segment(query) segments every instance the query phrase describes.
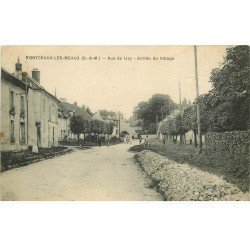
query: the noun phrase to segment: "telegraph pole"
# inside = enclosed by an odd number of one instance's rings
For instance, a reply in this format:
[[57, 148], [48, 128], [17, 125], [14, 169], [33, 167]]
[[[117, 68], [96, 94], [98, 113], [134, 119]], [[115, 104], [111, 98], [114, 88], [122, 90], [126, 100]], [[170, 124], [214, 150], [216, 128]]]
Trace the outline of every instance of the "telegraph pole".
[[119, 111], [119, 140], [120, 138], [121, 131], [120, 130], [121, 128], [121, 123], [120, 125], [121, 121], [121, 116]]
[[179, 84], [179, 98], [180, 108], [180, 112], [182, 112], [182, 108], [181, 95], [181, 90], [180, 81]]
[[156, 116], [156, 134], [158, 130], [158, 113]]
[[[201, 131], [200, 114], [200, 107], [198, 102], [196, 102], [197, 116], [198, 135], [199, 143], [199, 153], [203, 152], [202, 151], [202, 136]], [[199, 96], [199, 92], [198, 75], [197, 58], [197, 49], [195, 45], [194, 48], [194, 52], [195, 68], [195, 72], [196, 88], [196, 98], [197, 100]]]

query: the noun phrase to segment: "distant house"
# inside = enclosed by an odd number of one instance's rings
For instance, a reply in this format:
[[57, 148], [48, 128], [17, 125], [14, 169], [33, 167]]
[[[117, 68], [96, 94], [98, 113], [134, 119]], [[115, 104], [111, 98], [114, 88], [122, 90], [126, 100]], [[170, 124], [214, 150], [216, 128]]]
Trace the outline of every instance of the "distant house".
[[71, 117], [70, 113], [59, 107], [58, 112], [58, 140], [60, 141], [64, 141], [62, 140], [67, 139], [71, 137], [70, 134], [70, 117]]
[[93, 114], [92, 119], [100, 120], [105, 122], [109, 123], [109, 122], [113, 124], [113, 131], [111, 135], [114, 136], [118, 136], [119, 132], [119, 118], [117, 114], [113, 115], [108, 114], [107, 116], [102, 115], [100, 110], [99, 110]]
[[[70, 118], [74, 115], [79, 115], [85, 118], [86, 119], [91, 119], [91, 115], [89, 115], [87, 111], [83, 108], [78, 106], [76, 102], [74, 104], [68, 103], [66, 99], [64, 98], [60, 98], [59, 110], [58, 111], [59, 131], [58, 130], [59, 136], [59, 140], [62, 140], [66, 138], [75, 139], [76, 139], [76, 135], [73, 134], [70, 130]], [[80, 138], [82, 138], [85, 136], [81, 135], [80, 134]]]
[[118, 112], [112, 115], [103, 116], [101, 113], [100, 109], [99, 111], [98, 111], [94, 114], [92, 118], [108, 122], [111, 122], [114, 126], [112, 135], [115, 136], [119, 136], [119, 133], [120, 135], [122, 131], [127, 131], [131, 137], [132, 136], [137, 137], [137, 133], [138, 127], [132, 125], [130, 121], [125, 119], [124, 118], [123, 114], [120, 112]]

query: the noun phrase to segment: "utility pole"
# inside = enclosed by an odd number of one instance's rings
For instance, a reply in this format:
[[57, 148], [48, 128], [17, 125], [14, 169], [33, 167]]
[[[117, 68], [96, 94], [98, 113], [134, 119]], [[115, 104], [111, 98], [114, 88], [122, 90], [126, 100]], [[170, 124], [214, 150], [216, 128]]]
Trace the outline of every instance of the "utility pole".
[[169, 117], [171, 113], [170, 102], [170, 98], [168, 101], [169, 106], [168, 104], [169, 108]]
[[[200, 107], [198, 102], [196, 102], [197, 116], [198, 135], [199, 143], [199, 153], [203, 152], [202, 151], [202, 136], [201, 131], [200, 114]], [[194, 52], [195, 68], [195, 72], [196, 88], [196, 98], [197, 100], [199, 96], [199, 92], [198, 75], [197, 58], [197, 49], [195, 45], [194, 48]]]
[[121, 116], [119, 111], [119, 137], [120, 139], [121, 130], [120, 132], [121, 127], [120, 122], [121, 124]]
[[158, 130], [158, 113], [156, 116], [156, 134]]
[[180, 110], [180, 114], [182, 112], [182, 108], [181, 95], [181, 85], [179, 81], [179, 98]]

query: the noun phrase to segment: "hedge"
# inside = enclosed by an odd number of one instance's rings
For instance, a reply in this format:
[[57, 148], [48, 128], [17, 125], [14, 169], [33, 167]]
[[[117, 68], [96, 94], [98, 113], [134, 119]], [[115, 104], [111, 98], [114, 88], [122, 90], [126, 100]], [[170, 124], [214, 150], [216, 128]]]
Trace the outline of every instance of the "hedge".
[[229, 155], [231, 157], [240, 156], [244, 157], [244, 156], [248, 157], [249, 147], [249, 139], [250, 131], [234, 131], [230, 132], [210, 132], [206, 134], [206, 139], [205, 137], [206, 144], [206, 148], [214, 153], [221, 154], [221, 153], [225, 153]]

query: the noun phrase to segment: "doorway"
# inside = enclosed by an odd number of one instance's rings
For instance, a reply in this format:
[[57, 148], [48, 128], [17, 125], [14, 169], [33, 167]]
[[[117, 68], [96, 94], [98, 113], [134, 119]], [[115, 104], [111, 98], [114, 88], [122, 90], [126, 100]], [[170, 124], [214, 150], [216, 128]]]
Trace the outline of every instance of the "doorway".
[[37, 126], [37, 146], [38, 148], [41, 147], [41, 126]]

